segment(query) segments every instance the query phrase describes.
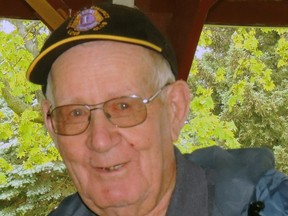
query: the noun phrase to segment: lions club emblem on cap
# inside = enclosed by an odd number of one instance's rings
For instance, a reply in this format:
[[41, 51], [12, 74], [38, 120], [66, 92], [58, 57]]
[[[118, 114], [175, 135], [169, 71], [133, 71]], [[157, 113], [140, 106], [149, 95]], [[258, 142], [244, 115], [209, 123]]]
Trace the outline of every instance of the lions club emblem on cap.
[[67, 27], [68, 31], [66, 32], [70, 35], [74, 35], [72, 36], [78, 35], [82, 32], [88, 31], [91, 30], [96, 31], [106, 26], [107, 24], [106, 19], [109, 18], [109, 14], [105, 11], [102, 9], [98, 7], [91, 7], [91, 8], [80, 11], [72, 18]]

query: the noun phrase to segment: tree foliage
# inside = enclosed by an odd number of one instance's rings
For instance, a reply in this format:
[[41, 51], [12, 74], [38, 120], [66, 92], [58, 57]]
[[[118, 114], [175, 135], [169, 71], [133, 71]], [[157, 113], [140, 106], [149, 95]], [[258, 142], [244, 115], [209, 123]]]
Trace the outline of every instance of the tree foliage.
[[[176, 144], [182, 152], [190, 152], [198, 148], [214, 145], [219, 145], [226, 148], [265, 146], [273, 150], [277, 160], [277, 167], [288, 174], [287, 158], [288, 154], [286, 145], [288, 138], [287, 123], [288, 114], [287, 110], [288, 94], [288, 30], [284, 29], [254, 28], [225, 28], [208, 26], [204, 29], [200, 40], [198, 53], [193, 63], [188, 81], [193, 99], [190, 105], [191, 113], [182, 131], [182, 135]], [[45, 26], [38, 22], [10, 20], [9, 24], [14, 28], [8, 33], [0, 27], [0, 39], [2, 43], [0, 47], [0, 62], [1, 66], [0, 83], [0, 215], [47, 215], [58, 203], [65, 196], [74, 191], [63, 164], [55, 147], [43, 126], [43, 122], [39, 106], [42, 96], [39, 87], [26, 81], [25, 76], [26, 69], [38, 52], [49, 32]]]
[[38, 86], [28, 83], [25, 78], [25, 73], [28, 66], [33, 59], [39, 52], [39, 48], [49, 33], [44, 25], [38, 22], [33, 22], [14, 20], [7, 22], [5, 26], [12, 26], [12, 30], [9, 34], [3, 30], [0, 33], [0, 39], [2, 43], [0, 47], [1, 64], [0, 83], [0, 90], [1, 94], [0, 103], [0, 194], [0, 215], [45, 215], [54, 208], [62, 197], [74, 191], [64, 167], [60, 160], [59, 155], [47, 133], [43, 125], [43, 121], [39, 109], [39, 102], [42, 96]]
[[[239, 144], [243, 147], [255, 147], [264, 146], [270, 148], [275, 154], [278, 168], [287, 173], [287, 159], [288, 149], [286, 146], [288, 142], [288, 110], [287, 106], [288, 98], [288, 57], [287, 53], [288, 43], [288, 29], [254, 28], [246, 28], [242, 27], [232, 28], [222, 28], [209, 26], [205, 28], [202, 34], [199, 45], [201, 49], [201, 56], [194, 60], [188, 81], [193, 92], [197, 92], [191, 104], [199, 100], [199, 91], [203, 93], [203, 89], [210, 92], [206, 97], [206, 101], [202, 99], [202, 111], [207, 114], [203, 107], [210, 105], [213, 100], [214, 105], [210, 107], [211, 116], [219, 118], [220, 122], [229, 127], [228, 131], [222, 131], [222, 138], [217, 136], [217, 131], [213, 129], [213, 134], [208, 136], [213, 140], [208, 142], [212, 144], [216, 143], [224, 147], [233, 147]], [[192, 120], [188, 127], [187, 131], [202, 130], [205, 126], [199, 129], [199, 124], [209, 125], [210, 130], [213, 127], [203, 119], [195, 123], [195, 116], [197, 119], [198, 114], [192, 106], [191, 118]], [[199, 140], [199, 134], [188, 135], [192, 138], [190, 150], [199, 144], [202, 148], [203, 141]], [[232, 130], [235, 133], [228, 138], [223, 144], [223, 137], [227, 136]], [[184, 140], [187, 140], [187, 133], [184, 133]], [[207, 118], [210, 122], [213, 119]], [[205, 132], [207, 136], [210, 133]], [[194, 140], [196, 136], [198, 140]]]

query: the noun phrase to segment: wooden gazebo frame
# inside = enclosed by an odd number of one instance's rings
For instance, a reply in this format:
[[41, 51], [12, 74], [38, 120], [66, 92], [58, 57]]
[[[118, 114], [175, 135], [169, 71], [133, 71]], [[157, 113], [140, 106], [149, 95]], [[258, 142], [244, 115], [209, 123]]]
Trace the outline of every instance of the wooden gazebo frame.
[[[275, 26], [277, 27], [288, 26], [288, 0], [112, 0], [118, 3], [135, 5], [147, 14], [163, 33], [169, 37], [176, 51], [179, 64], [179, 79], [187, 79], [202, 29], [204, 24], [229, 25], [260, 26]], [[27, 19], [41, 19], [52, 31], [58, 26], [68, 17], [80, 9], [91, 5], [100, 1], [113, 1], [111, 0], [4, 0], [0, 2], [0, 17], [8, 18]]]

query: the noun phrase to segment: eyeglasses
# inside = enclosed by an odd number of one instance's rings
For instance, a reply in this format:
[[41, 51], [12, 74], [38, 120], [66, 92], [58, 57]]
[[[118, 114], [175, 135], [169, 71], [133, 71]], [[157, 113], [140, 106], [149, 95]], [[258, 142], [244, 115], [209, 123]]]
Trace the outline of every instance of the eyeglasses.
[[111, 99], [102, 103], [92, 105], [76, 104], [72, 104], [55, 107], [55, 108], [48, 112], [47, 116], [51, 118], [52, 125], [53, 129], [56, 134], [68, 136], [77, 135], [83, 133], [88, 127], [90, 123], [91, 119], [91, 113], [93, 110], [102, 109], [106, 118], [115, 126], [121, 128], [125, 128], [132, 127], [138, 125], [142, 123], [146, 120], [147, 114], [147, 109], [146, 105], [154, 100], [168, 84], [167, 84], [155, 93], [155, 94], [148, 98], [144, 99], [136, 95], [124, 96], [117, 98]]

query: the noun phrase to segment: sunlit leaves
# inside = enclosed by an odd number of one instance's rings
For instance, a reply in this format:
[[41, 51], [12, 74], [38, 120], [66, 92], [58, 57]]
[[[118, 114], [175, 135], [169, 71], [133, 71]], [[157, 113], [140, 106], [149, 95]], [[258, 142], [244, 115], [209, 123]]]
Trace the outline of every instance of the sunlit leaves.
[[239, 81], [239, 82], [232, 85], [229, 92], [230, 92], [230, 94], [228, 98], [228, 103], [227, 101], [228, 108], [231, 112], [233, 108], [236, 104], [240, 103], [240, 105], [243, 101], [243, 95], [244, 95], [247, 83], [245, 80], [244, 80]]
[[225, 68], [221, 67], [217, 69], [216, 74], [215, 80], [216, 82], [220, 82], [225, 80], [225, 75], [226, 73]]
[[190, 106], [191, 106], [192, 117], [190, 121], [188, 121], [182, 130], [183, 136], [178, 140], [177, 145], [181, 151], [186, 152], [190, 152], [196, 149], [201, 147], [205, 147], [215, 145], [219, 145], [226, 148], [235, 148], [240, 146], [234, 135], [236, 128], [233, 122], [222, 121], [219, 116], [213, 114], [214, 104], [213, 100], [211, 96], [213, 92], [212, 89], [205, 89], [199, 85], [194, 98], [191, 102]]
[[6, 177], [5, 173], [6, 173], [12, 170], [13, 168], [14, 167], [3, 158], [0, 157], [0, 184], [2, 184], [6, 182]]
[[[0, 182], [0, 215], [6, 216], [7, 215], [47, 215], [49, 211], [54, 208], [62, 197], [72, 192], [72, 188], [65, 171], [64, 167], [60, 160], [59, 154], [43, 126], [43, 121], [39, 111], [39, 103], [42, 97], [39, 91], [39, 87], [26, 81], [25, 74], [28, 66], [38, 51], [48, 33], [47, 29], [43, 24], [33, 21], [28, 21], [15, 20], [5, 22], [14, 27], [10, 33], [0, 32], [0, 39], [2, 43], [0, 47], [0, 64], [1, 68], [0, 77]], [[62, 190], [52, 187], [53, 184], [58, 184]], [[66, 186], [62, 184], [63, 178], [65, 181]], [[61, 166], [61, 170], [57, 170], [57, 166]]]
[[[21, 158], [25, 157], [26, 159], [24, 165], [27, 168], [32, 168], [33, 165], [45, 163], [51, 161], [59, 160], [58, 154], [55, 154], [56, 149], [51, 144], [51, 140], [41, 124], [36, 124], [32, 121], [39, 116], [38, 112], [29, 110], [26, 110], [22, 115], [19, 124], [19, 132], [18, 130], [19, 137], [19, 141], [20, 145], [18, 149], [18, 157]], [[34, 135], [37, 134], [37, 136]]]
[[7, 123], [1, 123], [0, 126], [0, 140], [5, 141], [7, 141], [13, 134], [12, 127], [11, 129], [11, 124], [6, 122]]
[[259, 48], [259, 42], [256, 34], [256, 30], [252, 28], [248, 29], [242, 28], [238, 28], [232, 36], [233, 41], [236, 49], [235, 51], [240, 52], [242, 56], [238, 61], [238, 63], [235, 68], [236, 73], [235, 73], [234, 77], [240, 75], [239, 79], [247, 79], [249, 76], [249, 82], [257, 86], [262, 86], [265, 90], [269, 91], [273, 90], [275, 86], [271, 78], [271, 73], [272, 71], [264, 61], [263, 63], [263, 52]]
[[[195, 58], [193, 63], [192, 70], [193, 74], [190, 74], [188, 81], [192, 90], [192, 95], [196, 96], [193, 101], [201, 100], [204, 95], [195, 94], [200, 86], [212, 92], [211, 96], [213, 103], [210, 99], [206, 99], [207, 104], [215, 104], [210, 111], [211, 114], [215, 114], [221, 122], [233, 123], [236, 128], [230, 127], [230, 132], [234, 132], [235, 139], [243, 146], [264, 146], [274, 149], [278, 166], [281, 170], [287, 172], [287, 149], [288, 137], [287, 133], [288, 123], [288, 51], [288, 28], [246, 28], [242, 27], [228, 28], [214, 27], [210, 26], [205, 28], [202, 34], [203, 37], [211, 36], [210, 40], [204, 40], [201, 44], [201, 48], [206, 51], [199, 58]], [[187, 133], [184, 139], [190, 139], [194, 146], [186, 149], [191, 150], [198, 147], [199, 141], [198, 134], [189, 132], [195, 126], [205, 128], [206, 124], [213, 128], [217, 123], [209, 124], [206, 119], [213, 121], [214, 115], [209, 116], [200, 120], [193, 109], [190, 119], [193, 121], [198, 118], [200, 122], [193, 122], [194, 125], [186, 125], [184, 129]], [[207, 129], [198, 133], [200, 134], [212, 135]], [[210, 144], [215, 140], [218, 145], [222, 143], [213, 136], [214, 138]], [[198, 103], [197, 108], [203, 107], [202, 103]], [[189, 147], [189, 142], [180, 141]]]
[[259, 41], [256, 38], [256, 32], [254, 28], [248, 30], [250, 31], [247, 31], [247, 29], [239, 27], [232, 36], [232, 40], [234, 41], [235, 45], [236, 48], [243, 49], [250, 52], [251, 53], [256, 56], [261, 56], [262, 54], [262, 52], [258, 49], [258, 45]]
[[277, 65], [279, 68], [285, 66], [287, 66], [288, 64], [288, 54], [287, 49], [288, 51], [288, 36], [287, 38], [283, 37], [278, 41], [278, 46], [276, 50], [276, 52], [279, 56], [280, 58]]
[[208, 46], [213, 42], [212, 39], [212, 35], [213, 35], [212, 31], [208, 29], [209, 30], [204, 31], [201, 36], [199, 40], [198, 45], [199, 46], [207, 47]]

